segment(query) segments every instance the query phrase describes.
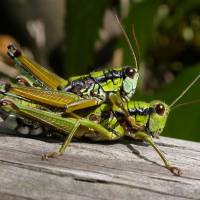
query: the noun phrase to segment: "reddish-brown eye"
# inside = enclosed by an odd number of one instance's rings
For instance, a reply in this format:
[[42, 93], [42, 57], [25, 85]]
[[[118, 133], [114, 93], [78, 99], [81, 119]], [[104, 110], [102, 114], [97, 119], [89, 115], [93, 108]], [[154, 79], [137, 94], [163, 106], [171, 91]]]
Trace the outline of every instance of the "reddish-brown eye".
[[135, 69], [128, 67], [125, 72], [128, 77], [133, 78], [135, 73]]
[[160, 115], [163, 115], [165, 111], [165, 108], [163, 104], [157, 104], [155, 108], [156, 113]]

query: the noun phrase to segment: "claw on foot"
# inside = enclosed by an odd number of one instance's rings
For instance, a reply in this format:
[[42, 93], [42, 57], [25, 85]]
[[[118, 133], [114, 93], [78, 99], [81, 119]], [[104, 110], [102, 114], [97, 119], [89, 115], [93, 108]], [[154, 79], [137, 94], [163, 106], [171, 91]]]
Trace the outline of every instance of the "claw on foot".
[[182, 172], [179, 168], [171, 166], [167, 168], [176, 176], [181, 176], [182, 174]]
[[42, 155], [42, 158], [40, 159], [44, 160], [48, 160], [50, 158], [55, 158], [61, 155], [61, 153], [56, 152], [52, 152], [47, 154]]

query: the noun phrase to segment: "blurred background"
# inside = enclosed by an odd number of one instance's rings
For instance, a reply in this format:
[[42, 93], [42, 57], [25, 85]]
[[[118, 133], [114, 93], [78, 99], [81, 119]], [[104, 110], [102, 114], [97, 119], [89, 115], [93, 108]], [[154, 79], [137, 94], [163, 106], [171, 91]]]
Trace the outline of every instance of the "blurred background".
[[[155, 99], [160, 99], [170, 104], [182, 91], [200, 72], [200, 0], [188, 0], [184, 1], [174, 0], [103, 0], [99, 1], [91, 0], [22, 0], [1, 0], [0, 5], [0, 71], [1, 79], [9, 78], [12, 79], [19, 73], [6, 55], [7, 45], [13, 42], [18, 43], [27, 55], [48, 68], [65, 78], [70, 76], [84, 74], [94, 70], [118, 66], [125, 66], [129, 65], [134, 66], [134, 61], [126, 41], [123, 36], [119, 25], [114, 17], [114, 13], [117, 13], [132, 43], [138, 57], [140, 57], [140, 78], [136, 95], [134, 96], [134, 100], [140, 100], [149, 101]], [[200, 142], [200, 101], [199, 103], [186, 105], [173, 110], [170, 114], [163, 136], [167, 136]], [[181, 100], [179, 103], [188, 102], [200, 99], [200, 80]], [[139, 44], [139, 52], [133, 36], [133, 24], [134, 26], [135, 34]]]

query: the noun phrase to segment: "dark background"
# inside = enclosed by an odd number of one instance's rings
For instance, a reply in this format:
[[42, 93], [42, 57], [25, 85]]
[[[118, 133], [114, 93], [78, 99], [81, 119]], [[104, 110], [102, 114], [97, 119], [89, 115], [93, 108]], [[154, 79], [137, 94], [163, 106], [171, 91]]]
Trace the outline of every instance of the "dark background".
[[[15, 0], [2, 0], [0, 3], [0, 46], [1, 59], [8, 64], [5, 47], [10, 41], [15, 40], [32, 57], [43, 65], [48, 66], [59, 75], [66, 78], [73, 75], [77, 75], [87, 73], [92, 70], [124, 65], [135, 65], [127, 44], [122, 34], [119, 26], [113, 14], [117, 13], [138, 55], [139, 54], [133, 39], [132, 26], [134, 23], [135, 32], [140, 48], [140, 79], [134, 100], [142, 100], [149, 101], [155, 99], [160, 99], [170, 104], [182, 91], [200, 72], [200, 0], [188, 0], [184, 1], [172, 0], [137, 0], [133, 1], [127, 0], [116, 1], [112, 0], [103, 0], [99, 1], [91, 0]], [[200, 102], [175, 109], [171, 113], [163, 135], [173, 137], [191, 140], [200, 141]], [[200, 99], [200, 80], [187, 94], [179, 103], [191, 101]], [[1, 70], [1, 77], [5, 79], [6, 74], [12, 76], [6, 68]]]

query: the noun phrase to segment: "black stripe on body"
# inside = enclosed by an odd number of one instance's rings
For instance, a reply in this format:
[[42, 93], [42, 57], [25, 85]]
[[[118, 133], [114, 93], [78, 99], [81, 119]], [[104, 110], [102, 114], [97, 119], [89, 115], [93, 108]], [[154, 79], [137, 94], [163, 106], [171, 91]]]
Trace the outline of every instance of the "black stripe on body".
[[[147, 117], [147, 121], [145, 125], [145, 131], [148, 133], [150, 133], [150, 129], [149, 125], [150, 120], [150, 116], [154, 111], [155, 110], [151, 107], [147, 108], [139, 108], [129, 109], [128, 111], [130, 116], [134, 117], [136, 121], [136, 117], [139, 115], [141, 116], [145, 116]], [[128, 121], [124, 120], [126, 119], [125, 117], [125, 113], [124, 115], [123, 111], [115, 111], [114, 116], [115, 114], [115, 116], [122, 125], [128, 130], [132, 130], [132, 128], [128, 122]], [[135, 105], [134, 107], [136, 107]]]
[[[90, 95], [95, 96], [99, 97], [100, 93], [100, 89], [105, 92], [105, 91], [102, 85], [100, 84], [105, 83], [107, 83], [108, 80], [111, 80], [113, 84], [114, 85], [115, 85], [114, 80], [116, 78], [122, 78], [124, 76], [124, 72], [122, 71], [117, 71], [113, 69], [112, 70], [108, 70], [104, 71], [103, 72], [104, 75], [99, 77], [93, 77], [91, 73], [90, 75], [90, 79], [91, 79], [99, 86], [97, 90], [96, 91], [95, 93], [94, 88], [92, 89], [93, 93], [93, 94]], [[105, 97], [106, 99], [106, 94]], [[96, 96], [95, 94], [96, 92]], [[95, 85], [94, 86], [95, 88]]]
[[117, 71], [113, 69], [114, 70], [108, 70], [106, 74], [106, 71], [103, 71], [104, 75], [104, 76], [94, 78], [97, 83], [100, 83], [107, 82], [107, 80], [113, 80], [115, 78], [123, 78], [124, 74], [124, 72], [122, 71]]
[[[151, 106], [150, 108], [143, 108], [145, 109], [140, 108], [130, 109], [128, 110], [129, 114], [129, 115], [133, 116], [131, 115], [136, 115], [134, 116], [139, 115], [143, 116], [147, 115], [145, 116], [149, 115], [154, 112], [154, 110]], [[122, 112], [118, 111], [117, 112], [116, 110], [115, 115], [117, 118], [125, 116], [124, 115], [123, 110]]]
[[73, 87], [80, 86], [78, 87], [84, 88], [88, 87], [94, 83], [94, 82], [96, 83], [100, 83], [98, 84], [106, 82], [108, 80], [114, 80], [116, 78], [123, 78], [124, 76], [124, 70], [122, 71], [117, 71], [113, 69], [114, 70], [110, 70], [104, 71], [103, 72], [104, 75], [99, 77], [93, 77], [90, 73], [88, 76], [75, 80], [72, 81], [68, 80], [70, 84], [66, 86], [64, 90], [66, 91], [70, 91]]
[[150, 108], [141, 108], [129, 109], [129, 114], [132, 115], [141, 115], [142, 116], [149, 115], [154, 112], [154, 110], [151, 106]]
[[[69, 84], [64, 88], [64, 91], [74, 93], [82, 97], [85, 95], [96, 97], [103, 100], [103, 101], [106, 100], [107, 96], [103, 86], [104, 82], [106, 85], [107, 81], [111, 80], [113, 85], [115, 85], [115, 81], [113, 80], [120, 78], [124, 79], [126, 77], [125, 72], [126, 68], [123, 69], [119, 71], [118, 71], [114, 69], [106, 70], [103, 71], [103, 75], [98, 77], [93, 77], [91, 72], [89, 75], [82, 77], [76, 80], [68, 80]], [[121, 91], [122, 89], [120, 85], [119, 86], [119, 90]]]

